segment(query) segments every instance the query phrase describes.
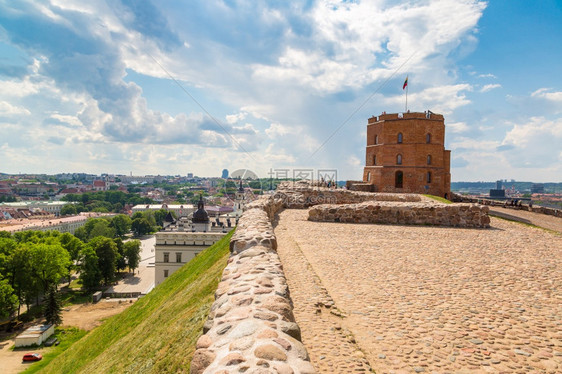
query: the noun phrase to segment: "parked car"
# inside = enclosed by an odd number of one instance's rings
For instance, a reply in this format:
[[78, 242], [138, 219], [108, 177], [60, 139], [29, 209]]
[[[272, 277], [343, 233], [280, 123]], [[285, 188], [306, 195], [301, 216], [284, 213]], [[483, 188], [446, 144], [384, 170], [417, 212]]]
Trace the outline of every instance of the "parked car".
[[24, 355], [22, 360], [25, 361], [38, 361], [42, 359], [42, 355], [38, 353], [28, 353]]

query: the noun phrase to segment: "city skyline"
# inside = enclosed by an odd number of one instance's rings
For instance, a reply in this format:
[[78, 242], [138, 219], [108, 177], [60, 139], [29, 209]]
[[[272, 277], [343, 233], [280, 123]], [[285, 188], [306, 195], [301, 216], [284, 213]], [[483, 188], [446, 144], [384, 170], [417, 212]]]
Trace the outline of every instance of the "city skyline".
[[222, 169], [250, 169], [265, 178], [271, 169], [338, 169], [338, 179], [360, 179], [365, 162], [366, 124], [371, 115], [404, 111], [405, 100], [404, 81], [408, 76], [408, 110], [431, 111], [445, 115], [446, 148], [451, 150], [451, 181], [489, 181], [509, 179], [559, 183], [562, 170], [562, 79], [556, 70], [562, 57], [562, 7], [554, 0], [531, 3], [519, 1], [343, 1], [261, 2], [220, 0], [188, 3], [138, 1], [91, 2], [52, 0], [48, 2], [16, 1], [0, 3], [0, 173], [57, 173], [85, 171], [89, 173], [182, 175], [219, 176]]

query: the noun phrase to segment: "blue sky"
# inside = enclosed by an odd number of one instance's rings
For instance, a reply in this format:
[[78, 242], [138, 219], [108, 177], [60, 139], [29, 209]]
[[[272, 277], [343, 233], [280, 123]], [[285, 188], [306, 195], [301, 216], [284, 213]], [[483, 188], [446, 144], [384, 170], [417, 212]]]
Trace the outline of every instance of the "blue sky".
[[554, 1], [495, 0], [490, 2], [461, 0], [389, 1], [261, 1], [239, 0], [176, 1], [120, 0], [104, 1], [60, 0], [40, 1], [0, 0], [0, 172], [33, 173], [83, 172], [125, 174], [184, 174], [191, 172], [203, 176], [219, 176], [222, 169], [249, 168], [261, 176], [288, 169], [337, 169], [339, 179], [360, 179], [364, 162], [366, 121], [373, 114], [404, 111], [403, 80], [409, 75], [408, 108], [413, 111], [431, 110], [446, 116], [446, 147], [452, 151], [452, 181], [491, 181], [502, 178], [541, 182], [562, 181], [562, 2]]

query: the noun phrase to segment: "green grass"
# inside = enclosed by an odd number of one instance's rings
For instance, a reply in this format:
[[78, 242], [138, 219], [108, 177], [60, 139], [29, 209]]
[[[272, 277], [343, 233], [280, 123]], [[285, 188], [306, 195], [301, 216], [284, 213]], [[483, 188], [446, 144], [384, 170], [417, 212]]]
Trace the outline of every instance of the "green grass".
[[562, 233], [559, 232], [554, 230], [539, 226], [532, 224], [533, 223], [522, 222], [518, 220], [508, 218], [496, 215], [490, 212], [489, 215], [495, 218], [507, 221], [512, 222], [529, 227], [530, 227], [542, 230], [558, 236], [562, 235]]
[[123, 312], [109, 319], [42, 367], [41, 373], [188, 373], [196, 342], [202, 332], [202, 328], [214, 299], [214, 294], [229, 255], [230, 233], [217, 243], [204, 251], [173, 274], [164, 282]]
[[61, 293], [61, 300], [64, 307], [77, 304], [83, 304], [91, 301], [92, 297], [90, 293], [79, 290], [64, 288]]
[[432, 199], [442, 203], [448, 204], [452, 204], [452, 202], [442, 197], [436, 196], [434, 195], [424, 194], [422, 195]]

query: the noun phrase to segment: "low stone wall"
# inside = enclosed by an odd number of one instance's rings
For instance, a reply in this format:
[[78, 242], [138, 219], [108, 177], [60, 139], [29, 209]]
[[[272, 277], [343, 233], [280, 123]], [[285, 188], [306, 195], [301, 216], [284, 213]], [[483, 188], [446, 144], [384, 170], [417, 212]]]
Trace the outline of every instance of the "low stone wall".
[[190, 372], [194, 374], [205, 373], [224, 374], [228, 373], [279, 374], [311, 374], [316, 372], [309, 360], [307, 350], [300, 341], [300, 330], [294, 319], [293, 308], [281, 263], [276, 251], [277, 244], [270, 220], [278, 210], [282, 209], [282, 204], [271, 196], [264, 196], [255, 201], [245, 211], [239, 221], [236, 231], [231, 240], [231, 256], [215, 295], [216, 298], [204, 328], [204, 334], [198, 340]]
[[531, 212], [554, 216], [558, 217], [562, 217], [562, 210], [547, 207], [537, 206], [538, 205], [532, 206], [526, 203], [522, 203], [521, 206], [513, 206], [508, 204], [504, 201], [495, 200], [478, 198], [468, 197], [457, 194], [452, 195], [459, 201], [470, 203], [477, 203], [485, 205], [500, 207], [509, 209], [530, 211]]
[[418, 202], [422, 201], [421, 195], [413, 194], [375, 193], [352, 191], [345, 189], [328, 188], [313, 184], [307, 181], [298, 181], [296, 182], [284, 182], [279, 185], [274, 197], [275, 201], [282, 201], [284, 208], [295, 209], [305, 209], [315, 205], [326, 204], [347, 204], [360, 203], [366, 201], [390, 201], [413, 202]]
[[490, 220], [488, 215], [489, 207], [473, 204], [446, 204], [425, 202], [421, 203], [383, 202], [370, 201], [358, 204], [334, 205], [318, 205], [309, 209], [309, 220], [313, 221], [330, 222], [363, 223], [421, 225], [430, 225], [460, 227], [474, 227], [485, 228], [489, 227]]

